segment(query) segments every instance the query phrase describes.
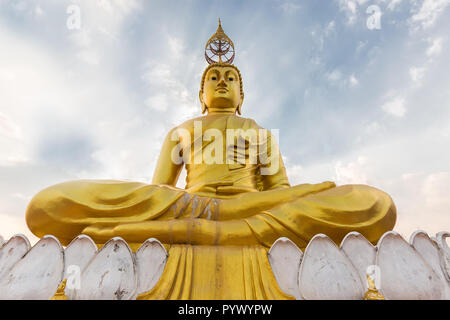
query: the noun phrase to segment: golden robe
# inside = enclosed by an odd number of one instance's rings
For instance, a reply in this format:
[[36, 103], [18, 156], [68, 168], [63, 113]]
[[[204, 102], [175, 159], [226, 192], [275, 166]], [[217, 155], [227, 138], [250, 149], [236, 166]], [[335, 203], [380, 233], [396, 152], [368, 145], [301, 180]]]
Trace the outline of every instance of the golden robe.
[[[202, 133], [211, 128], [217, 129], [226, 137], [226, 129], [262, 129], [254, 121], [233, 115], [210, 115], [188, 121], [170, 132], [164, 143], [161, 157], [156, 169], [162, 172], [158, 177], [164, 184], [147, 184], [134, 182], [85, 180], [62, 183], [43, 190], [32, 199], [27, 210], [27, 222], [30, 229], [39, 237], [49, 234], [56, 236], [65, 246], [80, 233], [88, 234], [100, 245], [116, 235], [122, 237], [135, 249], [145, 240], [152, 237], [162, 242], [169, 251], [169, 258], [160, 281], [151, 291], [139, 298], [159, 299], [291, 299], [279, 289], [267, 258], [267, 251], [277, 238], [288, 237], [303, 250], [314, 235], [324, 233], [339, 244], [345, 235], [353, 230], [359, 232], [375, 244], [382, 234], [394, 227], [396, 216], [395, 205], [389, 195], [375, 188], [363, 185], [348, 185], [337, 187], [331, 182], [313, 185], [307, 184], [290, 187], [278, 148], [268, 147], [268, 155], [276, 155], [278, 163], [272, 175], [260, 175], [261, 168], [268, 167], [273, 163], [250, 163], [248, 152], [252, 143], [263, 144], [272, 136], [252, 141], [243, 136], [244, 143], [239, 145], [228, 144], [218, 145], [226, 156], [243, 155], [244, 162], [229, 164], [196, 164], [194, 158], [199, 141], [194, 140], [194, 121], [202, 121]], [[185, 166], [187, 171], [186, 190], [173, 187], [173, 181], [165, 177], [164, 165], [171, 166], [167, 158], [175, 145], [171, 140], [173, 131], [181, 128], [187, 130], [192, 137], [182, 144], [182, 151], [191, 146], [190, 163]], [[207, 152], [216, 139], [200, 140], [201, 152]]]

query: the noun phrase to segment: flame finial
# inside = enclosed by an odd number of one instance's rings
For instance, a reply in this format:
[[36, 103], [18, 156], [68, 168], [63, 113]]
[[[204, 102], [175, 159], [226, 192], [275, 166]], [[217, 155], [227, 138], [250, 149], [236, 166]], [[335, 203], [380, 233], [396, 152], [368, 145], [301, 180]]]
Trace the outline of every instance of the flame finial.
[[209, 64], [218, 63], [226, 63], [230, 64], [233, 62], [235, 55], [234, 45], [232, 41], [225, 33], [221, 25], [221, 21], [219, 17], [217, 30], [207, 42], [205, 48], [205, 56], [206, 60]]

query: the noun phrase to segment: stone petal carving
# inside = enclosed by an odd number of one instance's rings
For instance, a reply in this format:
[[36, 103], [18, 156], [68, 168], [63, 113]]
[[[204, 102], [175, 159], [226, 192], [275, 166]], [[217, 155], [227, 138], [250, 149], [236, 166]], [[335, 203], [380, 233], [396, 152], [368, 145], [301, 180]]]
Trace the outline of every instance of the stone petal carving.
[[304, 299], [311, 300], [326, 299], [324, 300], [346, 299], [353, 300], [362, 299], [364, 292], [363, 286], [358, 272], [347, 257], [336, 245], [332, 240], [324, 234], [315, 235], [306, 248], [300, 268], [299, 285], [301, 295]]
[[438, 244], [436, 237], [430, 237], [431, 241], [432, 240], [437, 246]]
[[425, 231], [420, 230], [413, 233], [410, 239], [410, 243], [432, 269], [439, 279], [442, 284], [443, 290], [442, 295], [448, 299], [450, 299], [450, 286], [447, 280], [443, 270], [441, 266], [440, 254], [438, 245], [431, 239]]
[[450, 249], [445, 239], [450, 236], [450, 232], [448, 232], [444, 231], [444, 232], [437, 233], [436, 238], [439, 248], [441, 262], [441, 266], [448, 281], [450, 281]]
[[136, 267], [133, 253], [126, 242], [121, 238], [116, 237], [108, 241], [86, 267], [81, 276], [80, 288], [76, 299], [85, 300], [93, 299], [98, 300], [127, 300], [134, 297], [137, 286]]
[[434, 300], [442, 298], [442, 285], [437, 276], [417, 251], [411, 246], [397, 233], [392, 231], [384, 234], [378, 242], [377, 263], [380, 269], [380, 292], [384, 295], [386, 299], [397, 300], [419, 300], [432, 299]]
[[15, 235], [8, 240], [8, 242], [4, 243], [0, 251], [0, 281], [8, 273], [15, 263], [16, 263], [29, 251], [31, 246], [27, 237], [21, 234], [17, 234], [19, 235]]
[[299, 270], [303, 254], [301, 250], [288, 238], [283, 237], [276, 240], [268, 252], [268, 258], [279, 287], [286, 293], [293, 296], [298, 300], [301, 299], [298, 283]]
[[64, 267], [64, 255], [62, 246], [56, 238], [52, 236], [45, 236], [20, 260], [12, 267], [7, 276], [0, 280], [0, 299], [26, 300], [48, 300], [54, 295], [62, 279]]
[[360, 276], [361, 281], [364, 285], [365, 290], [369, 289], [368, 288], [367, 279], [366, 277], [369, 266], [374, 266], [376, 261], [376, 249], [364, 236], [357, 232], [351, 232], [345, 236], [341, 244], [341, 249], [351, 261], [357, 270]]
[[72, 240], [72, 242], [65, 248], [65, 260], [64, 279], [67, 279], [65, 290], [66, 296], [71, 300], [75, 300], [77, 296], [80, 287], [81, 275], [84, 270], [90, 261], [94, 258], [97, 253], [97, 246], [91, 238], [85, 235], [81, 235]]
[[164, 246], [156, 239], [152, 238], [145, 241], [136, 253], [136, 260], [138, 284], [137, 295], [150, 291], [156, 284], [159, 280], [164, 270], [167, 260], [168, 254]]

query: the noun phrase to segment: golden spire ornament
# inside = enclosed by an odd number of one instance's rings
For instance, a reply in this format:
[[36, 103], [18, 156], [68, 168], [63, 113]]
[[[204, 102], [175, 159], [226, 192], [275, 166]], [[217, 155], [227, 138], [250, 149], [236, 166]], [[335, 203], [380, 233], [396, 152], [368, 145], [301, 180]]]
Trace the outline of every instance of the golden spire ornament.
[[368, 290], [365, 294], [363, 298], [365, 300], [385, 300], [384, 296], [379, 292], [375, 285], [375, 283], [371, 276], [368, 274], [366, 274], [368, 285]]
[[220, 19], [219, 17], [219, 21], [217, 30], [207, 42], [205, 48], [205, 58], [209, 64], [218, 63], [226, 63], [231, 64], [233, 61], [235, 56], [234, 45], [231, 39], [227, 36], [222, 28]]

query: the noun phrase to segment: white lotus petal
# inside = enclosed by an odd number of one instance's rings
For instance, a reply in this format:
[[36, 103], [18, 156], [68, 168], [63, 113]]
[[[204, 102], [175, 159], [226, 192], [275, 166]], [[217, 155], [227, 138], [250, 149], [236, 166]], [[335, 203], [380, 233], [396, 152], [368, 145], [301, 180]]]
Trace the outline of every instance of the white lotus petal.
[[360, 276], [361, 280], [364, 285], [365, 290], [369, 289], [368, 288], [367, 280], [366, 276], [368, 272], [368, 268], [375, 265], [376, 257], [376, 249], [364, 236], [357, 232], [351, 232], [344, 238], [341, 244], [341, 249], [351, 261], [357, 270]]
[[89, 263], [86, 267], [81, 276], [81, 280], [80, 289], [76, 299], [119, 300], [125, 300], [133, 298], [137, 287], [136, 267], [133, 253], [126, 242], [120, 238], [113, 238], [107, 242], [97, 254]]
[[283, 237], [276, 240], [268, 252], [268, 258], [279, 287], [286, 293], [293, 296], [298, 300], [301, 299], [298, 283], [299, 270], [303, 254], [301, 250], [288, 238]]
[[8, 242], [4, 243], [0, 251], [0, 280], [5, 276], [6, 276], [15, 263], [16, 263], [29, 251], [31, 246], [27, 237], [21, 234], [17, 234], [19, 235], [15, 235], [8, 240]]
[[380, 269], [380, 291], [387, 299], [398, 300], [396, 299], [408, 300], [412, 299], [416, 300], [435, 299], [441, 299], [443, 289], [438, 277], [432, 270], [419, 253], [411, 246], [396, 232], [391, 231], [384, 234], [378, 242], [377, 263]]
[[67, 279], [65, 290], [66, 296], [71, 300], [75, 300], [81, 285], [81, 276], [82, 272], [97, 253], [97, 246], [91, 238], [85, 235], [80, 235], [73, 240], [65, 249], [65, 260], [64, 279]]
[[432, 240], [425, 231], [420, 230], [415, 232], [411, 236], [410, 243], [432, 269], [434, 273], [438, 276], [439, 280], [442, 284], [443, 291], [442, 296], [450, 299], [450, 286], [447, 280], [443, 270], [441, 267], [440, 254], [438, 245], [434, 242]]
[[56, 238], [52, 236], [45, 236], [20, 260], [12, 267], [7, 276], [0, 280], [0, 299], [23, 300], [23, 299], [38, 300], [48, 300], [54, 295], [63, 277], [64, 265], [64, 255], [62, 246]]
[[437, 233], [436, 238], [439, 248], [441, 263], [441, 267], [448, 281], [450, 281], [450, 249], [447, 244], [448, 243], [444, 240], [449, 237], [450, 237], [450, 232], [448, 232], [444, 231], [444, 232]]
[[152, 238], [145, 241], [136, 253], [136, 260], [138, 284], [137, 294], [146, 293], [152, 289], [160, 279], [166, 265], [168, 254], [163, 245], [156, 239]]
[[323, 234], [319, 234], [312, 239], [306, 248], [300, 268], [299, 282], [300, 292], [303, 298], [309, 300], [320, 300], [324, 299], [328, 300], [345, 299], [355, 300], [363, 298], [364, 292], [363, 286], [358, 272], [347, 257], [336, 245], [332, 240]]

